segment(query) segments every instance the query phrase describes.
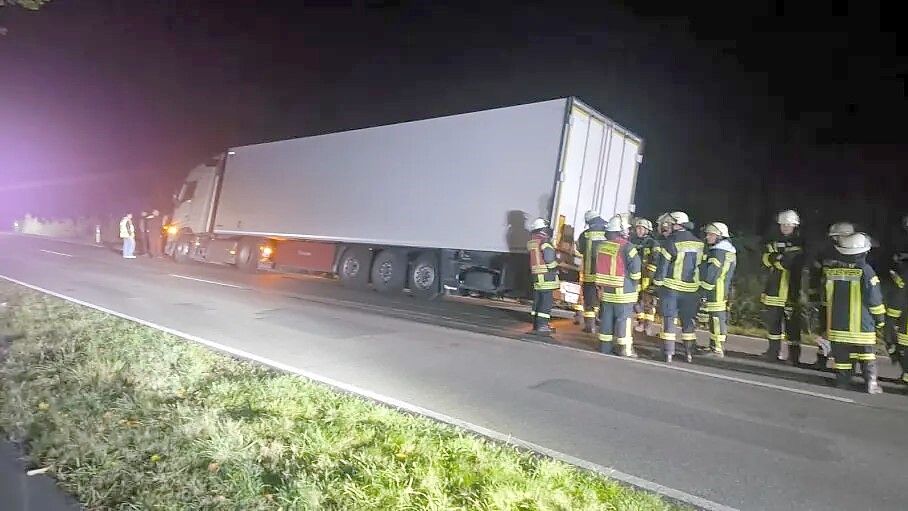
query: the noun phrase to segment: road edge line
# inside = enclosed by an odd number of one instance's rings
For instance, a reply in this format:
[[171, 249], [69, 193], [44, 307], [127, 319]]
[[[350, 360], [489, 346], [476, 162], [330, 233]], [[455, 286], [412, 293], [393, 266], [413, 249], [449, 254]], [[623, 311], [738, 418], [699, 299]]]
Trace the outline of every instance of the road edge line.
[[560, 452], [543, 446], [410, 403], [349, 384], [242, 350], [116, 311], [34, 285], [0, 274], [1, 279], [79, 305], [179, 337], [246, 360], [255, 362], [320, 383], [344, 392], [355, 395], [401, 410], [433, 419], [499, 442], [528, 450], [565, 463], [592, 471], [630, 486], [660, 495], [670, 500], [693, 506], [706, 511], [740, 511], [734, 508], [595, 463]]

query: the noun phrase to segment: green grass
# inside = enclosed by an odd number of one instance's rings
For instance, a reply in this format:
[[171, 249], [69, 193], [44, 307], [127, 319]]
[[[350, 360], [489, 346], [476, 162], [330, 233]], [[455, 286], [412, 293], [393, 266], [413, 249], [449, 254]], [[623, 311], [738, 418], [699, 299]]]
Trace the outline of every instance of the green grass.
[[653, 495], [634, 490], [571, 466], [517, 450], [424, 418], [412, 416], [305, 380], [226, 357], [170, 335], [2, 282], [0, 300], [7, 302], [8, 329], [25, 335], [11, 344], [0, 366], [0, 426], [9, 437], [23, 444], [34, 466], [47, 467], [62, 487], [91, 509], [154, 509], [447, 510], [659, 510], [676, 508]]

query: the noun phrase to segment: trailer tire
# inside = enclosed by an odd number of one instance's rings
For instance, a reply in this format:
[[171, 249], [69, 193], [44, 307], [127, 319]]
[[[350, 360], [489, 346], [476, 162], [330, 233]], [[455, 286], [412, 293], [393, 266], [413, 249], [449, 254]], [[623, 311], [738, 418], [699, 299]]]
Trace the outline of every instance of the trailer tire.
[[379, 252], [373, 259], [371, 271], [371, 280], [373, 288], [377, 291], [382, 292], [397, 292], [402, 291], [406, 283], [407, 261], [406, 255], [400, 251], [391, 249], [386, 249]]
[[181, 264], [186, 264], [192, 261], [190, 256], [191, 246], [190, 235], [182, 234], [177, 240], [173, 249], [173, 258], [176, 263]]
[[419, 254], [412, 263], [409, 273], [409, 288], [412, 294], [417, 297], [422, 299], [429, 300], [436, 298], [440, 293], [440, 280], [438, 259], [436, 253], [427, 251]]
[[254, 273], [257, 271], [259, 262], [259, 246], [258, 241], [254, 238], [242, 238], [237, 243], [235, 259], [235, 266], [241, 271], [248, 273]]
[[368, 248], [360, 247], [348, 247], [343, 252], [338, 262], [337, 274], [341, 282], [345, 287], [354, 288], [364, 288], [368, 286], [371, 254]]

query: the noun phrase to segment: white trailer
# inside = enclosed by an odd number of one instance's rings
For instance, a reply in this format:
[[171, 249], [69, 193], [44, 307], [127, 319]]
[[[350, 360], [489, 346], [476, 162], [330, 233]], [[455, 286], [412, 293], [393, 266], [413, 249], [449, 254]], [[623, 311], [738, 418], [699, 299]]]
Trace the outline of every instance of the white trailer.
[[632, 212], [637, 169], [642, 159], [642, 139], [573, 97], [549, 101], [377, 127], [232, 148], [210, 162], [191, 171], [177, 196], [172, 226], [176, 259], [232, 264], [251, 271], [262, 265], [336, 273], [345, 284], [394, 291], [407, 287], [416, 295], [434, 296], [445, 288], [499, 294], [524, 294], [527, 290], [526, 227], [535, 217], [549, 218], [558, 236], [566, 237], [564, 267], [570, 269], [574, 260], [568, 245], [582, 228], [584, 211], [597, 208], [605, 218], [620, 212]]

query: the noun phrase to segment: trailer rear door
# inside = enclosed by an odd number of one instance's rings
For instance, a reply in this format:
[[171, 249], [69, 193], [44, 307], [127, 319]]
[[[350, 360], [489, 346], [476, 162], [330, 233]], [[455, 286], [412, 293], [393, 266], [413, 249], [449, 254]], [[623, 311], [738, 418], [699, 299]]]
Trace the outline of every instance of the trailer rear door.
[[552, 222], [559, 234], [563, 233], [575, 237], [584, 229], [584, 213], [590, 209], [598, 210], [606, 220], [616, 213], [632, 212], [638, 165], [642, 160], [642, 139], [577, 100], [573, 100], [567, 131], [563, 147], [558, 187], [554, 205]]

